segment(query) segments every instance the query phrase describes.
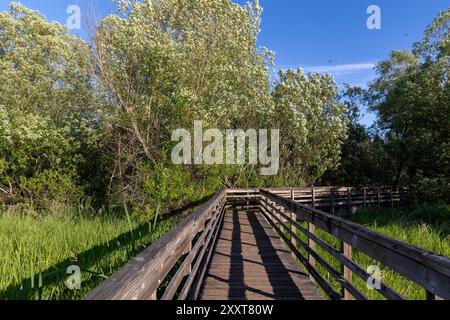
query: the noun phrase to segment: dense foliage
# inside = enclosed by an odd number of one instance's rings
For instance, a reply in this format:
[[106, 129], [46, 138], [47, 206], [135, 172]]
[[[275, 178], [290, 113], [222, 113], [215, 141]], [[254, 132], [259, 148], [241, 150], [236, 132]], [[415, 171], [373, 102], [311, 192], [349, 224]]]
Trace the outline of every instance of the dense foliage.
[[[274, 52], [256, 46], [262, 9], [256, 1], [242, 6], [227, 0], [196, 1], [192, 0], [137, 1], [117, 0], [118, 11], [105, 17], [97, 27], [91, 45], [72, 35], [60, 24], [47, 21], [42, 15], [19, 4], [11, 4], [10, 11], [0, 13], [0, 205], [7, 207], [24, 204], [45, 210], [53, 206], [88, 204], [96, 207], [125, 208], [146, 219], [206, 196], [223, 187], [298, 186], [319, 183], [348, 184], [410, 184], [419, 187], [433, 184], [438, 198], [448, 199], [450, 107], [449, 68], [449, 11], [442, 12], [426, 31], [424, 40], [415, 45], [413, 52], [393, 51], [389, 60], [380, 62], [377, 68], [378, 77], [366, 90], [348, 87], [341, 96], [331, 75], [304, 74], [302, 70], [281, 71], [273, 80], [268, 73], [274, 62]], [[260, 176], [257, 165], [174, 165], [169, 157], [172, 149], [171, 133], [182, 127], [192, 132], [195, 119], [202, 121], [204, 129], [217, 128], [223, 132], [229, 128], [280, 129], [280, 169], [276, 176]], [[376, 127], [368, 129], [359, 124], [358, 114], [362, 104], [369, 107], [379, 115]]]
[[[0, 171], [1, 200], [3, 204], [30, 203], [44, 207], [54, 201], [73, 202], [93, 199], [95, 204], [122, 207], [124, 203], [145, 219], [204, 196], [226, 186], [300, 185], [314, 182], [329, 168], [337, 165], [346, 130], [345, 110], [338, 100], [337, 86], [331, 77], [319, 75], [303, 75], [301, 71], [290, 71], [281, 74], [275, 84], [270, 83], [268, 71], [273, 59], [273, 52], [256, 46], [261, 10], [257, 2], [240, 6], [228, 0], [200, 1], [167, 1], [117, 1], [118, 12], [103, 19], [95, 34], [92, 49], [82, 40], [69, 35], [62, 25], [47, 22], [43, 16], [20, 5], [12, 4], [10, 12], [1, 13], [1, 101], [0, 125], [2, 153]], [[176, 166], [170, 161], [171, 133], [180, 127], [192, 131], [194, 120], [202, 120], [204, 128], [217, 128], [225, 132], [227, 128], [250, 129], [281, 129], [283, 136], [281, 143], [282, 156], [280, 174], [275, 177], [261, 177], [255, 165]]]
[[346, 107], [338, 101], [338, 89], [332, 77], [328, 75], [314, 74], [305, 75], [301, 70], [285, 72], [281, 71], [277, 82], [272, 93], [274, 105], [274, 114], [273, 125], [281, 130], [281, 162], [280, 183], [287, 185], [312, 185], [327, 169], [334, 168], [338, 163], [340, 158], [341, 146], [346, 137], [347, 127]]
[[57, 23], [49, 23], [41, 15], [18, 4], [12, 3], [10, 12], [0, 13], [0, 186], [0, 203], [12, 204], [30, 201], [36, 205], [49, 205], [48, 201], [74, 201], [81, 196], [83, 182], [79, 178], [79, 173], [87, 163], [82, 155], [88, 153], [88, 148], [83, 148], [95, 134], [94, 115], [97, 94], [93, 87], [92, 79], [94, 70], [89, 47], [84, 41], [69, 35], [64, 27]]
[[95, 55], [101, 79], [107, 93], [113, 103], [103, 109], [103, 119], [108, 128], [108, 148], [113, 164], [110, 168], [111, 183], [109, 192], [114, 200], [125, 201], [150, 209], [159, 206], [158, 202], [175, 198], [189, 200], [214, 191], [226, 179], [233, 180], [229, 175], [240, 174], [239, 167], [229, 172], [227, 168], [176, 168], [170, 163], [171, 135], [174, 130], [184, 128], [192, 131], [194, 120], [202, 120], [204, 128], [257, 128], [259, 124], [255, 112], [263, 112], [269, 103], [268, 80], [266, 61], [270, 53], [256, 48], [260, 9], [257, 4], [242, 7], [229, 1], [176, 1], [119, 1], [119, 13], [106, 17], [102, 22], [95, 37]]

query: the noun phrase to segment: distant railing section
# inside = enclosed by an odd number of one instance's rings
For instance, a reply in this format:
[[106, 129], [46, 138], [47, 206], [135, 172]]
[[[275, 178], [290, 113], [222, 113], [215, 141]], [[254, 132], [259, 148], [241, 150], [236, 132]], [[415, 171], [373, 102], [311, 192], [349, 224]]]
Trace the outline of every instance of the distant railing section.
[[387, 206], [392, 207], [405, 205], [408, 199], [409, 193], [409, 189], [405, 187], [315, 187], [309, 188], [298, 188], [268, 189], [273, 193], [283, 197], [288, 198], [296, 202], [307, 205], [327, 211], [332, 214], [351, 211], [357, 208], [366, 208], [372, 206]]
[[255, 208], [259, 208], [260, 202], [260, 193], [259, 189], [227, 189], [227, 207], [234, 207]]
[[[382, 265], [396, 272], [420, 286], [426, 291], [427, 300], [439, 298], [450, 299], [450, 258], [437, 255], [399, 241], [338, 217], [293, 200], [294, 195], [292, 190], [290, 199], [286, 194], [281, 195], [269, 190], [261, 190], [261, 208], [267, 219], [285, 243], [291, 250], [293, 255], [300, 261], [313, 279], [331, 299], [368, 299], [365, 295], [354, 286], [352, 279], [354, 275], [366, 282], [371, 275], [367, 271], [352, 260], [352, 250], [354, 249], [365, 254]], [[374, 287], [381, 295], [388, 299], [403, 299], [405, 298], [381, 281], [379, 288]], [[343, 292], [337, 292], [333, 287], [316, 269], [318, 263], [343, 287]], [[333, 236], [340, 242], [340, 248], [336, 249], [325, 240], [319, 237], [316, 228], [320, 229]], [[322, 256], [317, 251], [317, 245], [341, 263], [341, 268], [337, 270]], [[301, 240], [300, 233], [307, 237], [307, 241]], [[299, 247], [306, 251], [306, 256], [301, 253]], [[307, 222], [306, 227], [299, 222]]]

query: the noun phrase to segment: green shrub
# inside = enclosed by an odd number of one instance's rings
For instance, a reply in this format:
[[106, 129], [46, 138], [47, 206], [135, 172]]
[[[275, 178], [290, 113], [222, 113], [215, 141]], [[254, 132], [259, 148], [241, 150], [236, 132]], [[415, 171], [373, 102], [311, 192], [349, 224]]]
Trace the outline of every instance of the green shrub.
[[77, 153], [77, 142], [71, 138], [69, 128], [56, 128], [49, 119], [36, 115], [19, 112], [0, 106], [0, 205], [16, 204], [22, 202], [29, 201], [40, 207], [46, 207], [52, 200], [72, 201], [79, 197], [82, 191], [76, 185], [77, 178], [76, 165], [79, 160]]
[[194, 191], [190, 185], [190, 177], [188, 172], [182, 170], [180, 166], [167, 167], [160, 163], [153, 166], [141, 165], [138, 170], [143, 180], [143, 191], [145, 202], [143, 208], [136, 208], [135, 213], [139, 214], [143, 220], [150, 219], [159, 214], [181, 206], [185, 202], [192, 197]]
[[444, 202], [450, 205], [450, 179], [443, 176], [429, 177], [419, 174], [416, 178], [414, 183], [411, 185], [412, 195], [413, 204], [422, 203], [427, 203]]
[[157, 215], [163, 212], [167, 213], [199, 202], [204, 202], [205, 199], [218, 191], [227, 187], [233, 187], [233, 176], [238, 180], [239, 170], [240, 166], [215, 165], [211, 166], [207, 165], [190, 166], [176, 165], [160, 162], [153, 165], [146, 164], [141, 163], [138, 167], [138, 176], [142, 185], [142, 193], [138, 198], [142, 199], [140, 202], [133, 198], [128, 204], [133, 207], [133, 213], [138, 216], [143, 220], [153, 219]]

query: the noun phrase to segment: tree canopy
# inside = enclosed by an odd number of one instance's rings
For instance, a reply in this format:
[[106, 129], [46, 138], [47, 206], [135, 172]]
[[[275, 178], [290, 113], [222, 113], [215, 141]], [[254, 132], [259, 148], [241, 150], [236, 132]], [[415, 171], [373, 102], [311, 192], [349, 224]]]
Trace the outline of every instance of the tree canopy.
[[[303, 186], [321, 182], [347, 184], [413, 183], [415, 177], [425, 176], [442, 180], [449, 176], [450, 89], [449, 84], [449, 10], [441, 12], [412, 51], [394, 51], [387, 60], [376, 65], [377, 77], [366, 90], [348, 87], [341, 95], [331, 75], [304, 73], [301, 69], [281, 71], [275, 76], [269, 75], [275, 59], [274, 53], [257, 45], [262, 9], [257, 1], [242, 6], [227, 0], [172, 0], [146, 1], [117, 0], [118, 11], [107, 16], [97, 25], [91, 44], [70, 34], [62, 24], [47, 21], [44, 16], [19, 4], [11, 4], [9, 11], [0, 13], [0, 205], [28, 203], [45, 208], [55, 201], [73, 204], [90, 201], [94, 206], [128, 207], [145, 219], [205, 196], [223, 187]], [[202, 121], [204, 129], [280, 129], [280, 170], [277, 176], [260, 176], [257, 165], [176, 165], [169, 159], [174, 143], [170, 136], [177, 129], [193, 130], [194, 121]], [[358, 110], [365, 104], [378, 115], [376, 126], [370, 130], [358, 123]]]

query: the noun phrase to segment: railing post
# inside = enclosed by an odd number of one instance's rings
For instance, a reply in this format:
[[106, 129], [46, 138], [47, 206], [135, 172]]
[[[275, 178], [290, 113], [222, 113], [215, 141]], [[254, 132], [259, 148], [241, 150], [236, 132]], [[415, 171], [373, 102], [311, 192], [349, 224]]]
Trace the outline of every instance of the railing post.
[[277, 218], [281, 220], [282, 218], [281, 214], [277, 212], [277, 210], [275, 209], [281, 210], [281, 208], [274, 200], [273, 204], [274, 208], [274, 213]]
[[380, 189], [378, 186], [377, 191], [378, 206], [379, 207], [381, 207], [381, 198]]
[[[342, 265], [342, 269], [343, 277], [346, 282], [350, 284], [352, 284], [352, 271], [347, 267], [343, 264]], [[352, 260], [352, 247], [348, 244], [344, 242], [340, 242], [342, 243], [342, 250], [343, 254], [347, 259]], [[345, 289], [343, 289], [343, 296], [344, 300], [352, 300], [353, 296]]]
[[390, 189], [390, 195], [391, 207], [394, 207], [393, 191], [393, 190], [392, 186]]
[[246, 198], [246, 205], [249, 206], [250, 206], [250, 192], [246, 192], [245, 194]]
[[312, 207], [314, 208], [316, 207], [315, 202], [316, 202], [315, 199], [315, 188], [313, 187], [311, 188], [312, 198]]
[[[297, 235], [298, 231], [296, 226], [292, 223], [291, 224], [291, 232], [296, 235]], [[298, 244], [296, 238], [292, 236], [291, 238], [291, 242], [294, 247], [297, 248], [298, 248]], [[291, 219], [296, 222], [297, 222], [297, 216], [296, 212], [292, 211], [291, 214]], [[295, 202], [295, 198], [294, 189], [291, 189], [291, 200]], [[294, 259], [298, 259], [297, 258], [294, 252], [291, 253]]]
[[280, 215], [277, 212], [276, 208], [278, 207], [276, 202], [274, 201], [272, 201], [272, 205], [273, 207], [272, 212], [273, 216], [272, 219], [275, 224], [278, 224], [278, 222], [276, 218], [280, 219]]
[[435, 295], [431, 292], [427, 290], [425, 290], [426, 292], [426, 300], [444, 300], [440, 297]]
[[352, 206], [351, 191], [351, 187], [349, 187], [347, 193], [348, 191], [348, 205], [349, 213], [352, 213]]
[[278, 205], [277, 207], [281, 213], [278, 214], [278, 218], [283, 222], [280, 226], [285, 234], [287, 231], [283, 223], [287, 223], [286, 218], [284, 218], [285, 211], [285, 207], [282, 205]]
[[272, 221], [274, 223], [276, 223], [276, 219], [274, 217], [276, 213], [275, 214], [275, 209], [272, 207], [275, 207], [275, 202], [268, 198], [267, 199], [268, 204], [270, 204], [269, 208], [268, 209], [270, 214], [269, 217]]
[[404, 188], [402, 187], [401, 186], [399, 191], [400, 193], [400, 205], [403, 209], [404, 205]]
[[367, 192], [365, 186], [363, 189], [363, 202], [364, 210], [368, 209], [367, 208]]
[[[191, 252], [193, 247], [192, 244], [192, 242], [190, 242], [189, 246], [188, 244], [188, 249], [186, 253], [184, 254], [189, 254], [189, 252]], [[192, 271], [192, 263], [191, 263], [186, 273], [188, 273], [185, 275], [189, 275]]]
[[335, 188], [331, 187], [331, 212], [334, 216], [335, 211], [334, 206], [334, 189]]
[[[315, 235], [316, 233], [316, 227], [313, 223], [309, 222], [308, 223], [308, 230], [311, 234]], [[312, 239], [308, 237], [308, 245], [311, 250], [315, 251], [316, 249], [316, 244]], [[315, 262], [316, 262], [314, 258], [311, 254], [308, 254], [308, 258], [309, 264], [313, 267], [315, 266]], [[314, 282], [314, 279], [311, 275], [310, 277], [312, 281], [313, 280]], [[314, 205], [315, 207], [315, 202]]]
[[429, 291], [427, 289], [426, 291], [426, 300], [436, 300], [435, 295]]

